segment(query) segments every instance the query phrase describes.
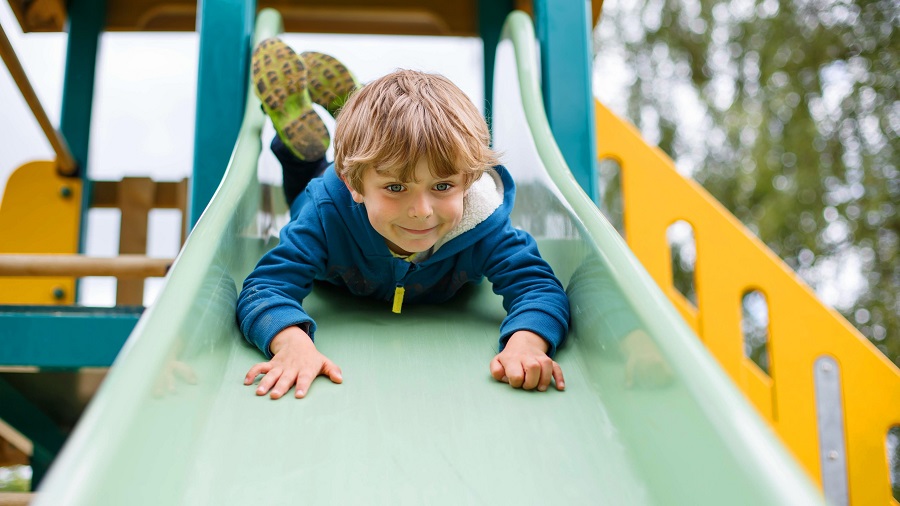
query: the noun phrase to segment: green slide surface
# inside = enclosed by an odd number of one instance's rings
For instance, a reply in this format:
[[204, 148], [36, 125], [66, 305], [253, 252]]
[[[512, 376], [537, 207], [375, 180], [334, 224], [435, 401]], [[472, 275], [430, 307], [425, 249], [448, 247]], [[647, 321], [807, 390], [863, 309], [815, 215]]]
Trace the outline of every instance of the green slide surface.
[[[613, 229], [576, 184], [555, 145], [543, 109], [531, 19], [517, 11], [507, 21], [495, 71], [494, 125], [496, 142], [519, 187], [513, 224], [532, 233], [571, 297], [574, 330], [557, 357], [566, 375], [567, 391], [525, 392], [492, 380], [488, 365], [495, 353], [503, 306], [486, 281], [441, 306], [405, 306], [401, 315], [392, 314], [390, 304], [354, 298], [337, 289], [318, 285], [304, 305], [318, 321], [317, 347], [344, 369], [342, 386], [318, 378], [305, 400], [261, 398], [241, 380], [262, 355], [243, 340], [234, 321], [234, 305], [243, 279], [275, 241], [285, 218], [279, 190], [260, 184], [256, 173], [264, 118], [254, 97], [248, 99], [244, 123], [224, 180], [178, 258], [156, 303], [146, 311], [39, 491], [35, 505], [447, 504], [800, 505], [823, 503], [815, 488], [677, 315]], [[257, 21], [256, 40], [281, 32], [281, 17], [267, 9]]]

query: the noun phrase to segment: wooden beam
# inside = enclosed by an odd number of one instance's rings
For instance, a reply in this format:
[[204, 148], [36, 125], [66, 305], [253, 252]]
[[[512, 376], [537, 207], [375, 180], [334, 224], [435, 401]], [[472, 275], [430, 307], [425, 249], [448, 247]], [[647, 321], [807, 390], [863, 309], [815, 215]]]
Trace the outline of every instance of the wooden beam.
[[174, 260], [161, 258], [151, 258], [141, 255], [121, 255], [117, 257], [93, 257], [74, 255], [31, 254], [0, 254], [0, 276], [46, 276], [50, 277], [69, 276], [74, 277], [97, 276], [108, 276], [126, 279], [141, 279], [149, 277], [164, 277]]
[[[121, 210], [121, 216], [119, 242], [119, 255], [128, 254], [142, 255], [146, 253], [149, 212], [154, 206], [156, 184], [149, 178], [124, 178], [119, 186], [118, 199], [118, 206]], [[116, 305], [143, 305], [144, 279], [139, 279], [118, 280], [116, 295]]]
[[[184, 211], [186, 204], [187, 196], [186, 189], [188, 181], [186, 178], [179, 181], [154, 182], [156, 186], [151, 207], [157, 209], [179, 209]], [[121, 181], [94, 181], [91, 208], [119, 208], [119, 193], [123, 182], [132, 178], [126, 178]]]
[[0, 495], [0, 506], [27, 506], [36, 498], [36, 494], [32, 493], [2, 492]]
[[29, 465], [30, 461], [30, 457], [33, 452], [33, 443], [21, 433], [0, 419], [0, 466], [6, 467], [14, 465]]
[[75, 160], [65, 139], [59, 131], [54, 128], [41, 103], [29, 81], [25, 72], [2, 26], [0, 26], [0, 56], [8, 69], [31, 111], [56, 154], [57, 169], [61, 175], [70, 176], [75, 175], [77, 169]]

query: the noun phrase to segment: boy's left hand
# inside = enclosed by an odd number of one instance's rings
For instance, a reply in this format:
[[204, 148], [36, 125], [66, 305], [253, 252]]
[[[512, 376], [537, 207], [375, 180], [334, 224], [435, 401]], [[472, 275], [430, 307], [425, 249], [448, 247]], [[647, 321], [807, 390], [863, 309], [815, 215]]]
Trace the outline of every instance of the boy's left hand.
[[549, 344], [538, 335], [528, 331], [518, 331], [511, 336], [502, 352], [495, 356], [490, 365], [491, 373], [494, 379], [507, 383], [514, 388], [522, 388], [528, 390], [546, 391], [551, 383], [551, 379], [555, 380], [557, 390], [564, 391], [565, 383], [560, 366], [547, 355]]

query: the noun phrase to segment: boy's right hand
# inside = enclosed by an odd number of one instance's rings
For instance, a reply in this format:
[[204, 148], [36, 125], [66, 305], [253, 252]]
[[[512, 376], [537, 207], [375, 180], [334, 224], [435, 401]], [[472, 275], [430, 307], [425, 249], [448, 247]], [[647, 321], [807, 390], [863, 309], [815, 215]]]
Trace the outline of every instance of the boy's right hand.
[[342, 383], [341, 369], [325, 356], [319, 353], [310, 337], [300, 327], [292, 326], [280, 331], [269, 344], [274, 357], [267, 362], [258, 363], [249, 370], [244, 380], [244, 385], [251, 385], [259, 374], [265, 374], [256, 391], [257, 396], [263, 396], [270, 392], [271, 399], [278, 399], [284, 395], [296, 384], [295, 398], [304, 398], [312, 382], [318, 375], [326, 375], [334, 383]]

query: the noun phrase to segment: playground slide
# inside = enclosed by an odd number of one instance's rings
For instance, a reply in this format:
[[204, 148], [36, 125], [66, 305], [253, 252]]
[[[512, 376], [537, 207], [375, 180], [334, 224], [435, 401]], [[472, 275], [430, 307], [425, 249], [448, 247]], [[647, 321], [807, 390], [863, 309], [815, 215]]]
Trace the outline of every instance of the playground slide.
[[[344, 385], [318, 379], [305, 400], [259, 398], [241, 379], [261, 354], [244, 342], [233, 320], [234, 303], [243, 278], [277, 238], [284, 203], [256, 177], [263, 117], [254, 98], [247, 101], [245, 120], [225, 178], [177, 261], [157, 302], [146, 311], [38, 493], [36, 505], [173, 504], [674, 504], [822, 504], [818, 492], [683, 323], [616, 234], [571, 177], [549, 131], [540, 98], [533, 30], [528, 16], [515, 12], [507, 21], [496, 70], [494, 126], [496, 141], [519, 185], [514, 222], [537, 237], [542, 252], [567, 287], [573, 310], [573, 333], [557, 357], [566, 375], [567, 391], [525, 392], [494, 381], [488, 374], [504, 309], [486, 282], [441, 306], [406, 306], [398, 316], [383, 303], [352, 298], [340, 290], [319, 285], [304, 304], [318, 320], [317, 346], [344, 369]], [[257, 24], [257, 40], [280, 32], [280, 17], [264, 10]]]

